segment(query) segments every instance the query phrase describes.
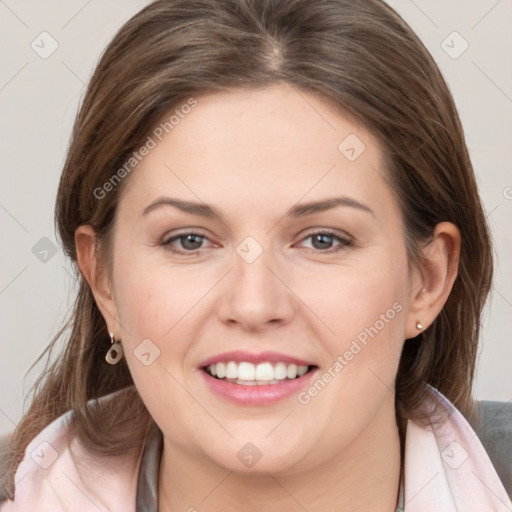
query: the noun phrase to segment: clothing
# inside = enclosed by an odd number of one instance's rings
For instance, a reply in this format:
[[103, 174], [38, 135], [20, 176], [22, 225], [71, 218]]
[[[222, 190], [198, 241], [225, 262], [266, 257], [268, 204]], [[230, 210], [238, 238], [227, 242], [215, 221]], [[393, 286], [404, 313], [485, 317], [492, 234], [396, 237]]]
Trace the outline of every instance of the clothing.
[[[72, 413], [68, 412], [48, 426], [29, 444], [15, 477], [16, 487], [14, 501], [9, 500], [0, 505], [0, 512], [62, 512], [66, 511], [95, 512], [99, 510], [113, 512], [156, 512], [158, 476], [163, 443], [162, 432], [156, 427], [149, 432], [143, 449], [136, 456], [100, 457], [90, 455], [77, 440], [69, 438], [68, 423]], [[429, 386], [428, 396], [419, 412], [425, 416], [422, 420], [408, 420], [405, 446], [403, 511], [408, 512], [503, 512], [512, 510], [512, 504], [478, 437], [464, 418], [445, 397]], [[102, 399], [115, 400], [115, 393]]]

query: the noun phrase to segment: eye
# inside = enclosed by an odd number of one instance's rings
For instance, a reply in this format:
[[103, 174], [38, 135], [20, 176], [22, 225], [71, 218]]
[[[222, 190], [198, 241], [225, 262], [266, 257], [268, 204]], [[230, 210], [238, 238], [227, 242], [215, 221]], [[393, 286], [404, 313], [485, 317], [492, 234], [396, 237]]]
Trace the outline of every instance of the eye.
[[[326, 253], [328, 254], [338, 252], [351, 245], [353, 241], [346, 237], [342, 237], [331, 231], [327, 230], [322, 230], [311, 233], [302, 239], [302, 243], [310, 238], [312, 247], [317, 252]], [[332, 247], [336, 240], [339, 244], [332, 248]]]
[[[178, 254], [191, 254], [204, 248], [202, 243], [207, 239], [205, 235], [193, 232], [187, 232], [185, 233], [181, 233], [166, 240], [161, 244], [165, 249]], [[175, 247], [175, 243], [181, 245], [181, 250]]]

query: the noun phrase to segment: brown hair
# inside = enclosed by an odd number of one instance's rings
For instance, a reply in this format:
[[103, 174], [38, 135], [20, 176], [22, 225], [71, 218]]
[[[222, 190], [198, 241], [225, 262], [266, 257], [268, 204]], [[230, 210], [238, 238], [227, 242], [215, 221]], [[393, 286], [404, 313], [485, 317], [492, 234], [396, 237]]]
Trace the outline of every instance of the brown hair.
[[[492, 257], [489, 233], [456, 108], [446, 84], [432, 57], [401, 17], [382, 0], [158, 0], [142, 10], [122, 27], [102, 56], [93, 75], [76, 120], [56, 202], [56, 222], [65, 252], [76, 264], [75, 231], [79, 225], [89, 224], [95, 229], [104, 255], [108, 259], [108, 241], [120, 196], [128, 176], [102, 200], [93, 192], [107, 182], [142, 144], [163, 116], [192, 96], [239, 87], [262, 87], [282, 80], [299, 90], [318, 95], [358, 119], [380, 142], [387, 159], [387, 171], [403, 212], [406, 245], [411, 262], [419, 262], [421, 244], [428, 240], [439, 221], [453, 222], [460, 230], [462, 238], [459, 273], [444, 309], [427, 330], [405, 344], [396, 380], [397, 413], [413, 410], [423, 399], [426, 381], [450, 399], [464, 414], [469, 412], [481, 313], [492, 279]], [[125, 361], [113, 367], [103, 360], [110, 344], [106, 326], [87, 283], [80, 275], [80, 290], [68, 321], [40, 358], [48, 356], [47, 368], [34, 386], [31, 405], [11, 437], [10, 468], [2, 485], [12, 497], [14, 472], [30, 439], [66, 410], [74, 410], [74, 430], [86, 447], [98, 453], [117, 454], [139, 445], [152, 421], [135, 388]], [[109, 411], [89, 406], [86, 401], [123, 389], [120, 399], [111, 404]], [[50, 357], [56, 341], [70, 331], [63, 353], [51, 364]]]

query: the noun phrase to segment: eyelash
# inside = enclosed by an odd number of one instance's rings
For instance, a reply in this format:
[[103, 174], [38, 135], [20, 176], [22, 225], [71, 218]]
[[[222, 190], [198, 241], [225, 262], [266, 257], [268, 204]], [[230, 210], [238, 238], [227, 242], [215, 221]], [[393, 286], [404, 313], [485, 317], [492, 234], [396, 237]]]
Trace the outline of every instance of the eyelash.
[[[307, 248], [319, 254], [331, 254], [339, 252], [347, 247], [352, 245], [352, 240], [340, 236], [330, 230], [326, 229], [309, 233], [300, 241], [303, 242], [307, 239], [319, 235], [326, 235], [340, 242], [340, 244], [334, 248], [327, 250], [314, 249]], [[206, 235], [195, 232], [185, 232], [174, 236], [161, 244], [166, 250], [179, 255], [195, 255], [202, 249], [190, 250], [186, 251], [178, 250], [172, 247], [171, 243], [189, 235], [191, 235], [205, 239], [207, 239]]]

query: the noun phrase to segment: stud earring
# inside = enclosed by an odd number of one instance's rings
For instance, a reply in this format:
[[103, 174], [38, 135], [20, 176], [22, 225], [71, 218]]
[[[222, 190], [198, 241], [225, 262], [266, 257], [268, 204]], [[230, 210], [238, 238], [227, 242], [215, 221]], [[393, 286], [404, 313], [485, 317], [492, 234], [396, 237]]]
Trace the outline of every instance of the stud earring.
[[419, 331], [422, 331], [423, 329], [423, 325], [419, 322], [417, 322], [416, 327]]
[[109, 334], [111, 339], [111, 346], [107, 353], [105, 358], [108, 363], [112, 365], [116, 364], [120, 361], [123, 356], [123, 349], [120, 340], [114, 342], [114, 335], [111, 331]]

